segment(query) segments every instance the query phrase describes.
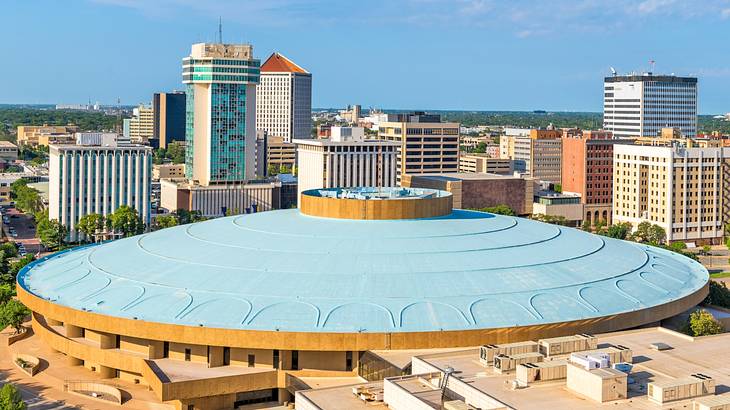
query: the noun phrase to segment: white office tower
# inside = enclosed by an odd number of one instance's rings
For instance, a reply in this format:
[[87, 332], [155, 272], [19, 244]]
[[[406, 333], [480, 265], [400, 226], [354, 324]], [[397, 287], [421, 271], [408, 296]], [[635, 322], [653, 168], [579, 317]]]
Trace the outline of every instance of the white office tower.
[[697, 77], [679, 77], [672, 75], [656, 75], [647, 73], [639, 75], [615, 75], [604, 79], [604, 129], [612, 132], [617, 138], [627, 138], [641, 136], [656, 137], [662, 128], [679, 128], [684, 136], [695, 137], [697, 130]]
[[364, 129], [360, 127], [331, 127], [331, 139], [298, 139], [293, 141], [297, 146], [298, 193], [311, 189], [339, 187], [389, 187], [396, 186], [397, 166], [397, 154], [400, 143], [396, 142], [364, 138]]
[[257, 130], [266, 131], [270, 137], [282, 137], [284, 142], [288, 143], [295, 138], [302, 139], [311, 137], [312, 124], [311, 101], [312, 77], [310, 73], [279, 53], [273, 53], [261, 66], [260, 83], [257, 88], [256, 123]]
[[151, 146], [137, 145], [110, 139], [110, 134], [98, 133], [77, 133], [77, 141], [83, 144], [50, 144], [49, 173], [49, 219], [55, 219], [68, 228], [70, 241], [75, 241], [79, 235], [75, 228], [80, 218], [85, 215], [94, 213], [104, 215], [109, 215], [122, 205], [127, 205], [137, 210], [148, 227], [150, 222], [150, 194], [152, 159], [153, 155]]

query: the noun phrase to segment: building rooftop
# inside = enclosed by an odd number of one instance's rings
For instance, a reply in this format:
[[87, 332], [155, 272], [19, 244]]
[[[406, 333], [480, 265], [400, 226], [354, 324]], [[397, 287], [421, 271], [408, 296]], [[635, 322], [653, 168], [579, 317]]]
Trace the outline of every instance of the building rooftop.
[[260, 72], [282, 72], [297, 73], [308, 74], [310, 73], [286, 57], [279, 53], [275, 52], [261, 65]]
[[292, 209], [221, 218], [152, 232], [95, 246], [82, 247], [52, 255], [27, 266], [18, 277], [18, 284], [31, 293], [61, 305], [114, 316], [156, 322], [249, 330], [320, 332], [405, 332], [482, 329], [546, 324], [615, 315], [665, 304], [702, 291], [708, 280], [708, 271], [695, 261], [666, 250], [594, 235], [578, 230], [525, 219], [457, 209], [443, 216], [417, 219], [359, 220], [309, 216]]
[[[528, 387], [515, 390], [509, 386], [515, 378], [515, 372], [500, 374], [479, 362], [479, 348], [464, 349], [435, 353], [413, 351], [412, 355], [429, 366], [444, 371], [449, 367], [455, 370], [451, 377], [457, 378], [473, 388], [472, 394], [489, 397], [513, 409], [528, 410], [557, 409], [593, 409], [605, 406], [615, 409], [692, 409], [692, 400], [704, 403], [718, 405], [730, 403], [730, 365], [725, 361], [715, 359], [730, 356], [730, 333], [713, 336], [694, 338], [661, 328], [642, 329], [598, 335], [599, 347], [620, 345], [631, 349], [633, 357], [633, 368], [629, 376], [628, 398], [600, 404], [570, 391], [565, 387], [565, 379], [530, 383]], [[372, 390], [383, 389], [381, 381], [343, 386], [338, 386], [297, 392], [297, 400], [308, 401], [309, 407], [330, 410], [356, 408], [386, 409], [390, 408], [383, 402], [365, 403], [352, 393], [354, 387], [363, 386]], [[716, 381], [716, 395], [674, 401], [664, 406], [653, 403], [647, 398], [647, 384], [672, 385], [694, 373], [701, 373], [711, 377]], [[389, 380], [394, 380], [414, 397], [427, 402], [435, 409], [440, 408], [440, 391], [435, 389], [412, 376], [406, 376], [401, 383], [397, 377]], [[660, 351], [652, 349], [649, 345], [660, 341], [672, 347], [668, 350]], [[617, 373], [612, 369], [602, 369], [599, 373]]]

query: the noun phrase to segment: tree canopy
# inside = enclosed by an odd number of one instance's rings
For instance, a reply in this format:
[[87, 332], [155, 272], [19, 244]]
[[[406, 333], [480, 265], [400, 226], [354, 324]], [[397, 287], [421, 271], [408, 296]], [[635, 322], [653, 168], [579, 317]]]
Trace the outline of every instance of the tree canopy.
[[711, 313], [704, 309], [700, 309], [691, 313], [688, 321], [687, 328], [689, 334], [696, 337], [718, 334], [724, 332], [724, 326], [713, 317]]
[[23, 400], [21, 395], [18, 389], [14, 385], [10, 383], [6, 383], [0, 390], [0, 409], [5, 410], [26, 410], [27, 407]]
[[501, 204], [494, 206], [490, 207], [478, 208], [472, 209], [478, 211], [502, 215], [515, 216], [515, 212], [507, 205], [503, 204]]

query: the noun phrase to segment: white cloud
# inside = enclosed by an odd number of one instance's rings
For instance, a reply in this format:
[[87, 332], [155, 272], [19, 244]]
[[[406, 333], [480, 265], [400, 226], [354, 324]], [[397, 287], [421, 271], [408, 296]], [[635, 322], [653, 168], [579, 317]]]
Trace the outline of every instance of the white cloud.
[[373, 26], [395, 24], [404, 24], [417, 26], [488, 27], [510, 30], [518, 37], [529, 37], [553, 34], [557, 32], [582, 32], [611, 31], [653, 18], [709, 19], [730, 18], [730, 0], [642, 0], [589, 0], [370, 0], [357, 2], [348, 0], [125, 0], [87, 0], [93, 2], [135, 9], [146, 15], [163, 18], [171, 14], [186, 11], [191, 11], [212, 19], [222, 16], [226, 20], [261, 26], [328, 24], [364, 24]]

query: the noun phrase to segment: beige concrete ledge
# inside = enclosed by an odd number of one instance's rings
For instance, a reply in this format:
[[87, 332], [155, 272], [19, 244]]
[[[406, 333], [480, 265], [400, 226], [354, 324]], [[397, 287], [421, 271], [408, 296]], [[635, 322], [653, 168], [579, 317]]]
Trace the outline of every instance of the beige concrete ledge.
[[40, 370], [40, 359], [34, 356], [26, 354], [19, 354], [17, 353], [13, 355], [13, 361], [16, 366], [22, 371], [32, 377]]
[[[588, 319], [540, 325], [470, 330], [429, 332], [360, 333], [306, 332], [286, 332], [243, 330], [180, 325], [142, 321], [77, 310], [42, 299], [18, 287], [17, 291], [19, 299], [34, 312], [54, 320], [95, 331], [160, 341], [170, 341], [206, 346], [225, 346], [237, 348], [326, 351], [352, 351], [442, 348], [449, 347], [469, 347], [492, 343], [505, 343], [582, 333], [605, 333], [628, 329], [656, 322], [683, 312], [701, 303], [708, 293], [708, 284], [694, 293], [666, 304], [625, 313]], [[141, 374], [141, 361], [134, 360], [123, 367], [112, 366]], [[68, 347], [62, 346], [56, 350], [65, 351]], [[96, 359], [91, 360], [107, 365]]]
[[[122, 404], [122, 392], [116, 387], [102, 383], [90, 381], [66, 381], [64, 385], [65, 391], [77, 394], [85, 397], [113, 403], [120, 405]], [[97, 397], [93, 395], [97, 393]]]
[[5, 347], [7, 347], [18, 341], [23, 340], [33, 334], [31, 328], [23, 326], [20, 333], [15, 333], [14, 329], [10, 327], [6, 328], [3, 332], [3, 337], [2, 339]]

